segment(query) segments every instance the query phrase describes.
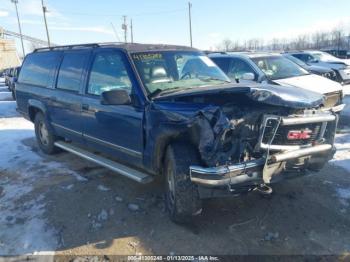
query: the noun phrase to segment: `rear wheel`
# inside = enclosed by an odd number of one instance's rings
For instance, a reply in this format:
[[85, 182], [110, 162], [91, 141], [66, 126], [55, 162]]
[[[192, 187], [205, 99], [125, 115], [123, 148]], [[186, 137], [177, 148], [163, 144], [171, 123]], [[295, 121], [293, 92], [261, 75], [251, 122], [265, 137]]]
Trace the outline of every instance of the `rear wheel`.
[[59, 150], [54, 144], [57, 139], [57, 138], [53, 133], [51, 129], [48, 124], [47, 120], [44, 115], [40, 112], [39, 112], [35, 115], [35, 119], [34, 121], [36, 138], [39, 146], [42, 151], [47, 154], [53, 154], [58, 152]]
[[201, 213], [202, 207], [197, 186], [190, 181], [189, 170], [190, 165], [195, 165], [200, 163], [198, 154], [195, 149], [183, 143], [176, 143], [169, 146], [166, 151], [164, 172], [166, 185], [166, 203], [169, 215], [174, 222], [183, 223], [190, 222], [193, 217]]

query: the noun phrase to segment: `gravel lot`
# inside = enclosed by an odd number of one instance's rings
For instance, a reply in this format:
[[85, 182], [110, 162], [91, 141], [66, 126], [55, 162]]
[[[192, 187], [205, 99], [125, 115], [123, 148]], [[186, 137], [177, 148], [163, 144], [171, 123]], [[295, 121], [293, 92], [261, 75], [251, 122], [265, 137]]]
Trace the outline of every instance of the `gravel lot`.
[[[268, 198], [255, 193], [235, 198], [216, 199], [205, 201], [205, 211], [192, 225], [182, 226], [171, 223], [165, 213], [162, 190], [162, 180], [148, 185], [140, 185], [72, 155], [64, 152], [54, 156], [46, 156], [39, 151], [34, 138], [33, 125], [19, 116], [15, 110], [15, 101], [0, 101], [0, 255], [33, 254], [69, 255], [120, 254], [247, 254], [347, 254], [350, 250], [350, 134], [346, 133], [337, 136], [338, 154], [320, 173], [274, 185], [274, 195]], [[0, 97], [6, 97], [6, 89], [0, 86]]]

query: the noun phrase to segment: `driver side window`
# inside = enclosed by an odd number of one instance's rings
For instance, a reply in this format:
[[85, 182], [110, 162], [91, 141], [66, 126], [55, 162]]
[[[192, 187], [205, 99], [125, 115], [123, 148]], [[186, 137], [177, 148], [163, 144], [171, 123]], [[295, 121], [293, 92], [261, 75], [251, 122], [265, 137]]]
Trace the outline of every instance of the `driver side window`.
[[100, 53], [96, 55], [91, 69], [88, 85], [88, 94], [96, 95], [100, 96], [103, 92], [115, 89], [123, 89], [131, 93], [132, 85], [129, 77], [121, 54], [113, 52], [109, 53]]

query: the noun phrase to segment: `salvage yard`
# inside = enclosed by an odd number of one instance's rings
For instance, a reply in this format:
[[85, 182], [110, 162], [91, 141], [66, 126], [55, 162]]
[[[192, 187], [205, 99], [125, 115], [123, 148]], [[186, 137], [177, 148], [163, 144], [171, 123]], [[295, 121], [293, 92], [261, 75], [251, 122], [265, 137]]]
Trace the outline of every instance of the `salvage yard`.
[[[333, 254], [342, 255], [350, 252], [350, 133], [337, 134], [336, 143], [338, 150], [334, 158], [320, 173], [274, 185], [274, 194], [270, 197], [263, 197], [256, 192], [236, 198], [214, 199], [205, 201], [205, 212], [195, 220], [193, 225], [182, 226], [172, 223], [167, 216], [163, 202], [162, 181], [157, 181], [148, 185], [141, 185], [65, 152], [52, 156], [47, 156], [41, 153], [35, 141], [33, 124], [22, 118], [15, 110], [16, 104], [11, 98], [10, 94], [1, 81], [0, 91], [0, 255], [33, 254], [67, 255], [158, 254], [234, 254]], [[350, 114], [350, 110], [346, 109], [343, 119]]]

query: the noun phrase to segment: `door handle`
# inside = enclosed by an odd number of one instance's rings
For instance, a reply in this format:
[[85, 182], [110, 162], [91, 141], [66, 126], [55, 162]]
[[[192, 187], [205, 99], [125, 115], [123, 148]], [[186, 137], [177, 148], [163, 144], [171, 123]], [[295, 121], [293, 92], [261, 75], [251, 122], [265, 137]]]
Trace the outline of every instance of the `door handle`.
[[57, 98], [55, 97], [50, 97], [50, 100], [54, 102], [57, 102]]
[[89, 109], [89, 105], [87, 104], [82, 104], [82, 110], [84, 110], [88, 111]]

